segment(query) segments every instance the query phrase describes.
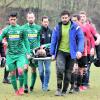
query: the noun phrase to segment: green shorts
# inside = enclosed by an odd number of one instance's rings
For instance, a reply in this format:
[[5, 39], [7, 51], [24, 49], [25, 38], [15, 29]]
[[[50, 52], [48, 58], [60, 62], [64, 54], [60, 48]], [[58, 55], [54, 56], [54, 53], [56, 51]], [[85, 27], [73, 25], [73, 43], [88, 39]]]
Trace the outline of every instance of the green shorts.
[[8, 71], [12, 71], [17, 69], [15, 68], [22, 68], [23, 69], [25, 64], [26, 56], [27, 55], [22, 54], [20, 55], [6, 55], [6, 67]]
[[29, 59], [26, 59], [25, 64], [27, 64], [31, 67], [33, 67], [37, 68], [38, 66], [38, 62], [33, 60], [34, 59], [27, 60]]

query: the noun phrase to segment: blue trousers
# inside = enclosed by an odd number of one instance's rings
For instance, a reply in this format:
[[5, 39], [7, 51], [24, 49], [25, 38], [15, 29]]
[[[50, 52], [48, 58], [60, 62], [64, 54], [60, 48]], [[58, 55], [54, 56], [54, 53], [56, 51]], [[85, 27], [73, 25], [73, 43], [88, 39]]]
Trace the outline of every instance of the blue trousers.
[[38, 67], [41, 83], [42, 81], [42, 89], [43, 89], [47, 90], [48, 88], [49, 81], [50, 77], [50, 68], [51, 60], [39, 60], [38, 63]]

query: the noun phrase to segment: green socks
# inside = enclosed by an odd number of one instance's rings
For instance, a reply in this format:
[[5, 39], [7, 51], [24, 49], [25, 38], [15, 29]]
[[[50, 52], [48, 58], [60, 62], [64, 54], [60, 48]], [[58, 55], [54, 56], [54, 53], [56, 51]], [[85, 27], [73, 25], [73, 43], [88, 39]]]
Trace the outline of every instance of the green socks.
[[11, 82], [14, 89], [16, 92], [18, 90], [17, 86], [16, 75], [12, 75], [11, 78]]
[[24, 75], [22, 74], [23, 75], [19, 75], [19, 80], [20, 88], [23, 87], [24, 79]]
[[27, 86], [28, 84], [28, 70], [24, 70], [24, 86]]
[[32, 72], [31, 81], [31, 87], [34, 88], [35, 83], [37, 75], [35, 71], [33, 74]]

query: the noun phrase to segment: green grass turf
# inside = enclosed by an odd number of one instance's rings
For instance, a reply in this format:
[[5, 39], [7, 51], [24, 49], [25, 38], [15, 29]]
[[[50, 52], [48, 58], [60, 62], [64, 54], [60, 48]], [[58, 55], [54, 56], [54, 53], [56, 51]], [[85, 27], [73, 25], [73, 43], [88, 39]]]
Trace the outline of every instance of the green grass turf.
[[[90, 89], [86, 90], [86, 91], [75, 94], [67, 94], [66, 96], [62, 97], [58, 97], [54, 96], [56, 89], [56, 78], [55, 63], [52, 63], [51, 68], [51, 75], [49, 87], [51, 91], [47, 92], [43, 92], [41, 89], [41, 85], [39, 77], [39, 75], [37, 75], [37, 78], [35, 86], [33, 93], [25, 94], [22, 96], [15, 96], [14, 91], [11, 85], [5, 84], [2, 83], [4, 69], [2, 68], [0, 68], [0, 100], [100, 100], [100, 68], [97, 68], [92, 65], [91, 70], [91, 75], [90, 79], [91, 79], [90, 85]], [[29, 69], [29, 84], [30, 82], [30, 67]], [[37, 71], [38, 73], [38, 70]]]

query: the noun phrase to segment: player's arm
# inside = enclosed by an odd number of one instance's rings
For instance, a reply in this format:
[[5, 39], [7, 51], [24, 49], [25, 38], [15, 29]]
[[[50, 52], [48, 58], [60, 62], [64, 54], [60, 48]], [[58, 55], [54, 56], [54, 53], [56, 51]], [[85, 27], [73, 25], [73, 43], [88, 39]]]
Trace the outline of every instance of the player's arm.
[[28, 54], [30, 54], [30, 47], [27, 34], [25, 31], [22, 31], [24, 43], [25, 47], [27, 51], [25, 52]]
[[100, 34], [98, 33], [96, 33], [95, 36], [97, 38], [95, 42], [95, 45], [99, 45], [100, 43]]
[[90, 34], [90, 38], [91, 46], [90, 55], [93, 56], [95, 52], [95, 41], [92, 34]]
[[97, 32], [95, 27], [91, 24], [90, 23], [90, 28], [92, 35], [96, 38], [95, 45], [99, 45], [100, 43], [100, 34]]

